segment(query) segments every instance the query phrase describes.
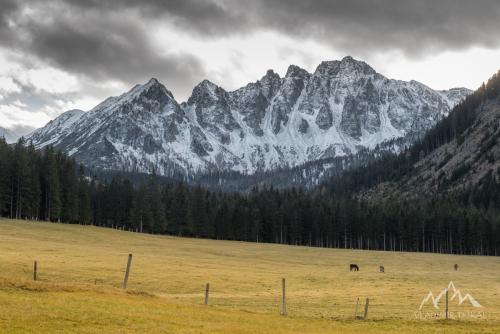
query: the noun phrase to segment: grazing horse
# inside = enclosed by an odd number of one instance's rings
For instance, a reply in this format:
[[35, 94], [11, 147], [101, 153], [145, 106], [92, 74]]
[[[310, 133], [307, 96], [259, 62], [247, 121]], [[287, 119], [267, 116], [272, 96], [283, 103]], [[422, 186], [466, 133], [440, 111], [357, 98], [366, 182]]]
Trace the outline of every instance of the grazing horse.
[[454, 266], [454, 270], [457, 271], [458, 269], [458, 264], [455, 264]]
[[350, 271], [359, 271], [359, 266], [356, 264], [350, 264]]

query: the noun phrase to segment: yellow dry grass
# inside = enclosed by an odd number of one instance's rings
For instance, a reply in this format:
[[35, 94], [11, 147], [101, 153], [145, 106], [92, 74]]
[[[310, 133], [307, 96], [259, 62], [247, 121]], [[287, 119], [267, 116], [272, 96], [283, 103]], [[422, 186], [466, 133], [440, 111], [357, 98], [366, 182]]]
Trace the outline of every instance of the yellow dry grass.
[[[0, 221], [0, 333], [500, 333], [500, 263], [499, 258], [327, 249], [169, 237], [140, 234], [95, 227], [6, 220]], [[464, 293], [469, 293], [484, 306], [480, 309], [450, 301], [450, 312], [472, 312], [478, 318], [462, 320], [416, 320], [415, 314], [423, 297], [431, 290], [436, 294], [451, 281]], [[369, 320], [353, 320], [355, 300], [370, 297]], [[120, 290], [128, 253], [134, 253], [128, 291]], [[286, 277], [288, 317], [279, 316], [282, 277]], [[211, 285], [210, 306], [203, 306], [204, 290], [207, 281]], [[39, 281], [32, 282], [33, 260], [38, 260]], [[361, 272], [349, 272], [349, 263], [358, 263]], [[385, 266], [386, 274], [378, 273], [379, 264]], [[425, 306], [424, 315], [435, 310], [430, 306]], [[452, 270], [455, 263], [460, 265], [459, 271]]]

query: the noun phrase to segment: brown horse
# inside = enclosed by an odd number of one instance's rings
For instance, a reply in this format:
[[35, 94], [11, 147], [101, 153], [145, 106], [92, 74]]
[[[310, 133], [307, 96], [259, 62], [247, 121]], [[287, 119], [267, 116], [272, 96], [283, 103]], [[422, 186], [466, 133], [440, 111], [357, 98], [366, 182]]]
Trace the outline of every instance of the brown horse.
[[458, 264], [455, 264], [454, 266], [454, 270], [457, 271], [458, 271]]
[[356, 264], [350, 264], [350, 271], [359, 271], [359, 266]]

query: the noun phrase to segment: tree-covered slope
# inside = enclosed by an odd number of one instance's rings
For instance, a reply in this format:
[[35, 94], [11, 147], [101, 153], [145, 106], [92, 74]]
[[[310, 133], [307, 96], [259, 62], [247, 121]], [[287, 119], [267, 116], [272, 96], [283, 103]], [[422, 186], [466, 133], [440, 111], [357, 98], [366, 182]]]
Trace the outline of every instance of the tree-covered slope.
[[398, 155], [390, 154], [363, 167], [352, 170], [327, 184], [332, 192], [363, 193], [373, 197], [399, 195], [403, 194], [411, 197], [417, 194], [457, 191], [479, 186], [485, 183], [498, 182], [500, 177], [500, 72], [492, 77], [489, 81], [453, 109], [451, 113], [434, 127], [420, 140]]

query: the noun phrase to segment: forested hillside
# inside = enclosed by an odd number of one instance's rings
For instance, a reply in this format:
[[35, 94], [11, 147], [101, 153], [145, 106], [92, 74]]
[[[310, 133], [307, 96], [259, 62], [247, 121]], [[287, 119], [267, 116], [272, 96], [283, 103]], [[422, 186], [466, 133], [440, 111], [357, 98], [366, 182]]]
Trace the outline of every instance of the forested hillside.
[[[500, 70], [490, 80], [453, 109], [451, 113], [433, 128], [427, 132], [425, 136], [400, 154], [393, 154], [387, 153], [382, 159], [374, 160], [362, 167], [350, 170], [339, 178], [334, 178], [327, 186], [330, 191], [336, 193], [356, 193], [371, 190], [376, 186], [380, 186], [373, 196], [379, 196], [384, 190], [380, 185], [390, 187], [386, 192], [398, 192], [398, 196], [405, 191], [406, 195], [431, 194], [454, 191], [460, 192], [479, 187], [483, 184], [488, 187], [491, 183], [498, 183], [500, 178]], [[465, 178], [471, 175], [474, 171], [475, 177]]]
[[[366, 201], [361, 195], [383, 183], [400, 181], [423, 167], [418, 165], [440, 147], [454, 141], [468, 142], [468, 129], [491, 109], [484, 109], [479, 113], [478, 108], [498, 99], [500, 91], [500, 78], [497, 74], [484, 86], [458, 106], [452, 113], [418, 143], [400, 155], [388, 155], [366, 167], [357, 168], [333, 179], [330, 183], [307, 192], [295, 189], [281, 190], [262, 188], [246, 194], [210, 191], [200, 187], [187, 186], [181, 182], [162, 182], [154, 175], [134, 184], [128, 179], [118, 176], [108, 179], [88, 176], [73, 160], [50, 148], [38, 151], [22, 142], [10, 146], [0, 139], [0, 212], [2, 216], [23, 219], [58, 221], [68, 223], [91, 224], [144, 232], [208, 238], [282, 243], [311, 246], [406, 251], [442, 252], [464, 254], [498, 255], [500, 251], [500, 195], [499, 170], [491, 171], [476, 182], [462, 189], [454, 186], [453, 191], [434, 191], [422, 196], [378, 196], [376, 191]], [[499, 159], [496, 151], [485, 150], [488, 166], [495, 166]], [[490, 149], [497, 147], [498, 135], [493, 135], [487, 138], [494, 143], [486, 145]]]

